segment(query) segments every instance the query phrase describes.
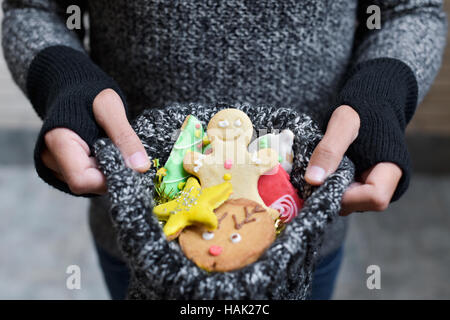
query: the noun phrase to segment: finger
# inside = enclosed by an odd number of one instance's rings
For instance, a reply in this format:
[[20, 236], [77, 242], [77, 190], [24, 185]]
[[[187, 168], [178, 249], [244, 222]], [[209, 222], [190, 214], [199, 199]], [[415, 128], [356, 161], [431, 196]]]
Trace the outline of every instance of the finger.
[[375, 167], [376, 166], [373, 166], [362, 173], [357, 177], [355, 179], [356, 181], [361, 183], [362, 184], [366, 183], [367, 180], [370, 174]]
[[[63, 175], [62, 175], [55, 158], [54, 157], [49, 150], [47, 144], [41, 155], [42, 162], [43, 162], [46, 167], [50, 169], [57, 179], [67, 183], [65, 180]], [[73, 139], [79, 142], [81, 146], [85, 151], [88, 155], [90, 152], [90, 150], [86, 142], [83, 140], [77, 135], [73, 135], [72, 139]], [[94, 161], [94, 163], [96, 167], [96, 162], [94, 158], [93, 157]], [[48, 133], [52, 135], [52, 132]], [[47, 142], [50, 139], [46, 139]], [[105, 191], [106, 193], [106, 188]]]
[[114, 91], [110, 89], [106, 89], [99, 94], [95, 99], [93, 104], [94, 114], [97, 122], [104, 130], [121, 152], [127, 165], [133, 169], [140, 172], [144, 172], [149, 169], [151, 164], [147, 154], [140, 140], [130, 125], [126, 116], [124, 105], [119, 95]]
[[374, 186], [366, 184], [362, 184], [347, 190], [344, 194], [342, 201], [342, 207], [340, 215], [345, 216], [353, 212], [357, 212], [370, 211], [372, 207], [372, 203], [373, 201], [372, 196], [375, 192]]
[[60, 173], [60, 170], [55, 159], [49, 151], [47, 147], [42, 151], [41, 155], [41, 159], [44, 165], [51, 170], [56, 173]]
[[41, 154], [41, 158], [45, 166], [46, 166], [53, 171], [60, 174], [60, 170], [56, 161], [51, 152], [50, 152], [48, 147], [53, 144], [58, 139], [63, 135], [69, 138], [78, 142], [85, 152], [86, 154], [90, 155], [90, 149], [88, 145], [80, 136], [76, 134], [72, 131], [68, 129], [62, 128], [56, 128], [48, 132], [47, 132], [44, 138], [45, 140], [45, 147]]
[[370, 169], [370, 172], [365, 181], [366, 183], [382, 187], [387, 193], [394, 193], [402, 175], [402, 170], [396, 164], [389, 162], [382, 162], [377, 164]]
[[341, 209], [339, 214], [342, 216], [345, 216], [351, 213], [352, 208], [351, 203], [348, 202], [347, 199], [349, 195], [351, 190], [361, 186], [364, 184], [360, 182], [354, 182], [348, 186], [343, 196], [341, 203]]
[[50, 169], [57, 179], [62, 180], [60, 181], [66, 182], [63, 177], [57, 164], [56, 161], [46, 147], [42, 153], [41, 157], [42, 161], [46, 167]]
[[315, 149], [311, 157], [305, 176], [305, 180], [312, 185], [318, 185], [322, 184], [327, 176], [336, 170], [344, 155], [350, 145], [356, 138], [358, 134], [360, 124], [359, 115], [350, 106], [339, 106], [333, 113], [329, 121], [325, 135]]
[[81, 145], [76, 137], [77, 135], [69, 130], [65, 129], [61, 129], [69, 131], [58, 135], [48, 144], [48, 150], [54, 158], [57, 164], [64, 181], [67, 183], [71, 191], [75, 194], [82, 194], [91, 193], [102, 194], [106, 192], [106, 181], [104, 176], [97, 168], [94, 158], [89, 157], [88, 153], [82, 144]]
[[399, 182], [402, 174], [401, 169], [396, 165], [392, 163], [379, 163], [370, 169], [364, 184], [358, 184], [352, 187], [348, 188], [343, 197], [341, 215], [347, 215], [352, 212], [359, 211], [383, 211], [387, 208]]

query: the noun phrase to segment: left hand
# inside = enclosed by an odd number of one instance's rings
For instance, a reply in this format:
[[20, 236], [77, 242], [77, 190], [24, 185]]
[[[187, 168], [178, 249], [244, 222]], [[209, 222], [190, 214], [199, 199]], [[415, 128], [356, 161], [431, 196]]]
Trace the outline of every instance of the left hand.
[[[67, 128], [57, 127], [47, 132], [44, 137], [45, 141], [45, 148], [41, 154], [41, 158], [45, 166], [52, 170], [56, 177], [67, 184], [71, 192], [77, 195], [88, 194], [103, 194], [107, 192], [106, 180], [99, 168], [95, 159], [90, 153], [90, 149], [87, 143], [75, 132]], [[139, 138], [132, 128], [127, 119], [124, 105], [119, 95], [113, 89], [104, 89], [95, 98], [92, 106], [95, 119], [97, 123], [107, 134], [120, 150], [128, 167], [140, 172], [146, 172], [150, 166], [150, 162], [145, 150]]]
[[[312, 185], [320, 185], [325, 181], [326, 177], [335, 171], [338, 167], [345, 153], [349, 147], [357, 137], [360, 126], [360, 119], [358, 114], [352, 107], [343, 104], [334, 111], [328, 123], [327, 129], [321, 141], [317, 146], [312, 155], [305, 176], [305, 180]], [[402, 171], [396, 164], [388, 162], [380, 162], [367, 170], [350, 185], [343, 196], [342, 203], [341, 215], [347, 215], [356, 211], [384, 211], [388, 206], [402, 175]]]

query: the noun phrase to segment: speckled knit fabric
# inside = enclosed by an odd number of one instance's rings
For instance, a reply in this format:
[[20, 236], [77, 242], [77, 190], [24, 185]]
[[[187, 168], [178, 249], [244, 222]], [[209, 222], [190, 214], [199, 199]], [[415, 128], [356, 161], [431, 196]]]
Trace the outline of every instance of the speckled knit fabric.
[[[226, 0], [183, 0], [177, 1], [155, 0], [3, 0], [2, 44], [5, 59], [15, 81], [28, 96], [39, 115], [45, 115], [43, 131], [55, 126], [88, 129], [75, 131], [89, 143], [99, 138], [93, 134], [99, 131], [93, 119], [79, 116], [91, 113], [90, 99], [103, 87], [92, 83], [92, 75], [98, 76], [98, 66], [105, 74], [104, 84], [112, 85], [108, 76], [113, 78], [126, 97], [129, 113], [133, 117], [144, 109], [164, 106], [174, 101], [181, 103], [199, 102], [205, 105], [220, 102], [231, 104], [246, 102], [255, 105], [286, 106], [328, 120], [324, 115], [335, 102], [334, 97], [339, 95], [347, 74], [352, 66], [372, 65], [378, 59], [393, 58], [400, 64], [386, 64], [382, 72], [374, 70], [351, 80], [358, 90], [345, 90], [345, 101], [362, 111], [365, 136], [354, 153], [359, 159], [365, 156], [365, 167], [379, 161], [394, 160], [381, 151], [389, 150], [400, 151], [406, 158], [403, 129], [407, 118], [402, 113], [413, 115], [415, 104], [405, 105], [389, 98], [392, 93], [403, 92], [405, 82], [395, 70], [409, 68], [417, 83], [417, 100], [421, 102], [439, 69], [445, 43], [447, 26], [441, 0], [282, 0]], [[89, 219], [95, 242], [110, 253], [120, 258], [108, 213], [109, 201], [104, 197], [92, 198]], [[78, 5], [89, 13], [89, 46], [65, 26], [67, 5]], [[345, 236], [345, 219], [338, 218], [327, 231], [321, 254], [327, 255], [341, 246]], [[39, 160], [43, 137], [42, 133], [36, 145], [35, 160], [38, 173], [46, 181], [61, 190], [70, 191], [67, 185], [60, 182]], [[381, 29], [368, 30], [364, 21], [369, 17], [365, 8], [376, 4], [381, 10]], [[57, 76], [69, 90], [58, 90], [46, 82], [54, 82], [61, 87], [56, 78], [44, 70], [60, 70]], [[51, 99], [45, 87], [50, 88], [58, 99]], [[76, 64], [87, 59], [90, 63], [77, 69]], [[380, 94], [380, 82], [388, 94]], [[373, 146], [372, 153], [366, 152], [366, 146]], [[357, 92], [358, 107], [352, 95]], [[80, 69], [89, 70], [88, 74], [80, 74]], [[79, 124], [65, 121], [76, 118]], [[378, 85], [373, 82], [374, 75], [378, 77]], [[78, 96], [68, 94], [76, 89]], [[41, 97], [36, 102], [32, 93]], [[69, 56], [60, 53], [72, 51]], [[82, 56], [77, 61], [76, 53]], [[396, 76], [388, 79], [393, 72]]]
[[[307, 298], [310, 289], [312, 272], [323, 237], [325, 228], [333, 221], [340, 209], [340, 201], [345, 189], [353, 179], [353, 165], [346, 157], [336, 172], [329, 177], [323, 185], [318, 188], [311, 188], [303, 178], [309, 158], [314, 148], [320, 140], [320, 132], [311, 118], [304, 114], [299, 114], [288, 108], [277, 108], [266, 106], [253, 107], [248, 105], [242, 105], [237, 107], [248, 114], [256, 130], [263, 129], [271, 130], [288, 128], [295, 133], [294, 150], [295, 156], [291, 179], [293, 184], [299, 191], [300, 196], [306, 200], [303, 208], [299, 214], [287, 227], [258, 261], [242, 269], [225, 273], [209, 273], [199, 268], [184, 256], [176, 241], [167, 241], [157, 220], [152, 214], [153, 202], [152, 198], [155, 169], [145, 174], [139, 174], [126, 167], [118, 149], [107, 139], [100, 140], [96, 143], [95, 148], [100, 167], [107, 178], [113, 223], [118, 235], [119, 245], [130, 267], [132, 276], [128, 298], [137, 299], [302, 299]], [[193, 113], [205, 126], [214, 114], [230, 105], [205, 106], [191, 103], [184, 105], [176, 104], [164, 109], [154, 109], [148, 110], [138, 117], [133, 126], [151, 158], [158, 158], [164, 164], [173, 146], [173, 142], [168, 135], [181, 126], [186, 116]]]

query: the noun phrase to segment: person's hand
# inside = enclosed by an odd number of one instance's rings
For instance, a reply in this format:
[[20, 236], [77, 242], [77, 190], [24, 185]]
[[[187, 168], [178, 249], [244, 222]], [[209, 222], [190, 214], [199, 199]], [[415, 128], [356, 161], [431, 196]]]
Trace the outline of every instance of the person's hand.
[[[106, 192], [106, 183], [105, 178], [97, 166], [95, 159], [90, 153], [90, 149], [86, 142], [82, 140], [80, 136], [71, 130], [64, 128], [55, 128], [46, 133], [44, 137], [46, 146], [41, 155], [42, 162], [54, 172], [57, 178], [67, 183], [71, 191], [77, 195], [90, 193], [97, 194], [102, 194]], [[123, 103], [119, 95], [113, 89], [105, 89], [98, 94], [94, 100], [93, 105], [93, 110], [96, 121], [100, 127], [102, 127], [108, 136], [114, 142], [121, 152], [128, 166], [140, 172], [144, 172], [148, 170], [150, 166], [150, 161], [140, 140], [130, 125], [127, 119]]]
[[[328, 175], [334, 172], [339, 165], [345, 153], [354, 140], [357, 138], [360, 126], [360, 119], [358, 113], [351, 106], [342, 105], [334, 111], [328, 123], [327, 129], [323, 138], [314, 151], [311, 157], [305, 176], [305, 180], [312, 185], [316, 186], [322, 184]], [[349, 186], [344, 195], [342, 201], [341, 215], [347, 215], [356, 211], [382, 211], [387, 208], [399, 182], [402, 175], [402, 171], [396, 164], [388, 162], [381, 162], [368, 169], [359, 177], [357, 177], [356, 182]]]

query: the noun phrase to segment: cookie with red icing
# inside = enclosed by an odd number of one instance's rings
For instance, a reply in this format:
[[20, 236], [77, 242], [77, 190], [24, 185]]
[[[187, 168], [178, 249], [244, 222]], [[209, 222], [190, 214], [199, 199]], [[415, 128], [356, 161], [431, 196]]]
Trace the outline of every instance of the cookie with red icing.
[[280, 214], [280, 218], [282, 222], [287, 223], [291, 221], [299, 212], [303, 205], [303, 200], [298, 196], [298, 192], [291, 183], [289, 174], [285, 171], [281, 165], [278, 165], [277, 170], [274, 170], [268, 174], [260, 176], [258, 183], [258, 192], [264, 202], [268, 207], [278, 210]]
[[225, 272], [241, 268], [256, 261], [275, 239], [275, 230], [274, 221], [271, 215], [266, 209], [256, 202], [248, 199], [239, 198], [228, 200], [218, 208], [215, 211], [219, 223], [217, 229], [211, 232], [206, 227], [198, 225], [189, 227], [183, 230], [179, 237], [180, 246], [187, 257], [196, 263], [199, 267], [208, 271]]

